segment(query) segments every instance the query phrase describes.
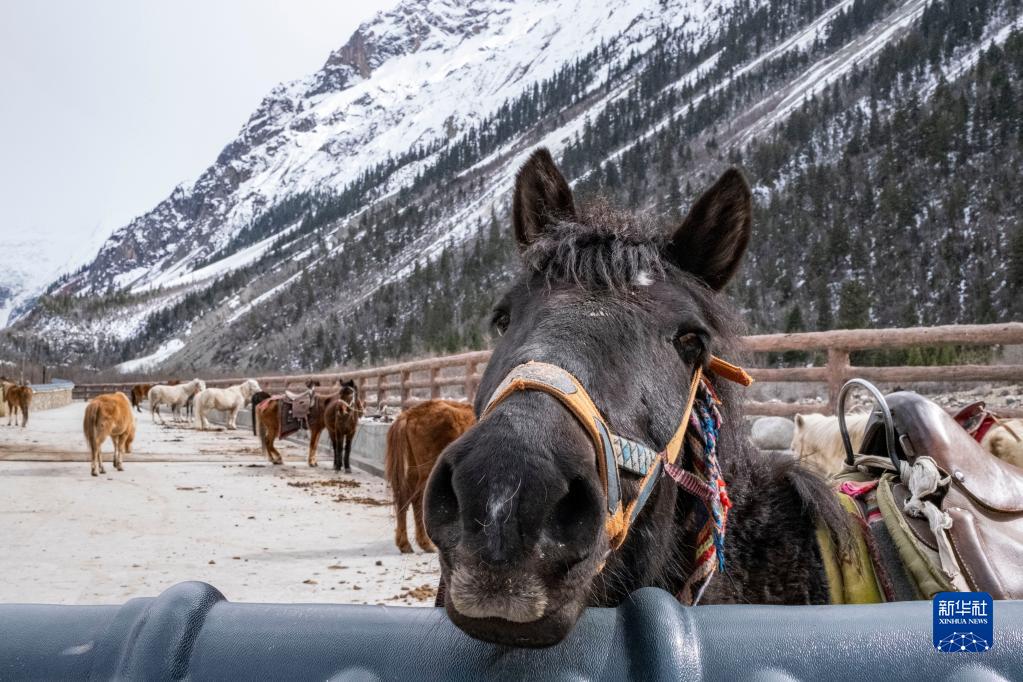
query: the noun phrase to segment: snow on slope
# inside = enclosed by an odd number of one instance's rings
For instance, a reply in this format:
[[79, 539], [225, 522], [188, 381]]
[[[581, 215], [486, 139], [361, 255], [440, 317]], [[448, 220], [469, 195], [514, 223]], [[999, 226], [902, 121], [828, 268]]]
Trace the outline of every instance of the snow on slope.
[[422, 145], [451, 138], [574, 59], [622, 35], [629, 48], [648, 49], [658, 29], [689, 24], [695, 33], [732, 5], [735, 0], [705, 0], [665, 3], [661, 0], [609, 0], [598, 4], [584, 0], [491, 0], [482, 3], [463, 0], [406, 0], [360, 27], [345, 46], [331, 55], [321, 72], [275, 88], [218, 159], [190, 188], [178, 187], [167, 200], [113, 235], [88, 275], [69, 287], [78, 292], [103, 291], [111, 281], [137, 289], [157, 286], [167, 272], [187, 273], [195, 262], [227, 244], [233, 235], [272, 205], [289, 196], [308, 191], [339, 191], [370, 167]]
[[155, 367], [172, 356], [184, 347], [185, 343], [179, 339], [172, 339], [161, 345], [154, 353], [138, 358], [118, 364], [113, 368], [120, 373], [129, 373], [146, 371]]

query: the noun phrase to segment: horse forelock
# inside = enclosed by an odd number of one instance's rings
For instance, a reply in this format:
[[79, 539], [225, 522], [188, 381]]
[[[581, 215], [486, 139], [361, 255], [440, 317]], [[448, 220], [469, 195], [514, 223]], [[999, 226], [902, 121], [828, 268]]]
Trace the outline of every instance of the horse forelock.
[[604, 203], [599, 202], [584, 210], [574, 222], [563, 221], [549, 226], [523, 253], [527, 268], [541, 275], [548, 284], [570, 283], [592, 290], [623, 290], [635, 286], [645, 286], [664, 271], [661, 251], [664, 241], [656, 226], [651, 222], [614, 209]]

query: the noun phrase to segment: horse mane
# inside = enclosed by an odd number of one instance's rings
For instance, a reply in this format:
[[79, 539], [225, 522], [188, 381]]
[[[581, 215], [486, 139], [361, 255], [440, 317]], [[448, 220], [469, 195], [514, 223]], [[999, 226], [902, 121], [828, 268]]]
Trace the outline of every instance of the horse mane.
[[620, 291], [629, 289], [642, 274], [651, 277], [663, 275], [664, 268], [661, 253], [664, 240], [651, 221], [616, 209], [601, 200], [583, 208], [575, 221], [562, 221], [551, 225], [522, 253], [527, 268], [542, 275], [548, 284], [563, 282], [574, 284], [590, 290], [607, 290]]

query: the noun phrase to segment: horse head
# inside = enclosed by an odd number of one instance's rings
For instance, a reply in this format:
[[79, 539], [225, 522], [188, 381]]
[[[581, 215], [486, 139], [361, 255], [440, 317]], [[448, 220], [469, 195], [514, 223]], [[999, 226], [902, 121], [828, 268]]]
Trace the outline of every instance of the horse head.
[[[509, 371], [532, 360], [566, 369], [582, 385], [614, 433], [660, 452], [678, 429], [696, 373], [734, 336], [733, 322], [716, 294], [736, 272], [750, 236], [751, 192], [737, 170], [728, 170], [695, 204], [680, 225], [664, 234], [644, 221], [602, 205], [586, 210], [577, 209], [571, 190], [545, 149], [535, 152], [517, 173], [511, 219], [525, 268], [493, 310], [492, 329], [499, 338], [481, 380], [474, 407], [480, 417]], [[517, 391], [505, 397], [442, 454], [429, 480], [425, 504], [428, 534], [440, 550], [442, 573], [447, 586], [445, 609], [455, 624], [474, 638], [522, 646], [546, 646], [564, 639], [587, 604], [593, 603], [625, 567], [613, 555], [643, 556], [654, 536], [649, 530], [634, 530], [618, 549], [607, 531], [608, 495], [593, 440], [578, 418], [553, 396], [541, 391]], [[674, 496], [656, 487], [636, 524], [641, 527], [652, 514], [671, 519]], [[621, 500], [636, 499], [640, 477], [621, 472]]]
[[240, 389], [243, 396], [246, 402], [250, 401], [253, 395], [261, 391], [261, 387], [257, 380], [249, 378], [243, 382]]

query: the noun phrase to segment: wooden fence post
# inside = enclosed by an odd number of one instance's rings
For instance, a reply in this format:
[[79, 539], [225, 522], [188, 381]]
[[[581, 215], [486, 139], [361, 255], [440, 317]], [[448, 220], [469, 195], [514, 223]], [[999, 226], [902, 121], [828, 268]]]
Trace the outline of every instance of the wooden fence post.
[[400, 382], [401, 386], [400, 390], [401, 400], [401, 408], [404, 409], [409, 405], [411, 397], [411, 389], [409, 385], [411, 373], [409, 370], [403, 370], [400, 374]]
[[828, 412], [833, 415], [837, 413], [838, 395], [845, 382], [850, 370], [850, 355], [848, 350], [835, 348], [829, 348], [828, 353], [827, 367], [828, 373]]
[[441, 396], [441, 388], [437, 382], [440, 372], [440, 367], [432, 367], [429, 372], [430, 382], [430, 393], [431, 399], [439, 399]]
[[465, 368], [465, 372], [463, 384], [463, 390], [466, 400], [471, 403], [474, 401], [476, 388], [474, 377], [477, 365], [475, 361], [466, 362]]

